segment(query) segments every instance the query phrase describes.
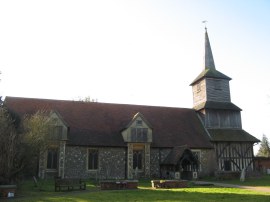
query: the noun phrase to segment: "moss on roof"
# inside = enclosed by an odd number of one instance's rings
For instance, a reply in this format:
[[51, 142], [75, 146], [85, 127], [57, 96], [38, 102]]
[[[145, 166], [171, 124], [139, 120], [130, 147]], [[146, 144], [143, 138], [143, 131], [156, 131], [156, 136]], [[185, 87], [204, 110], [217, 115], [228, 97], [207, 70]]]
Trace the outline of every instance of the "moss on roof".
[[245, 131], [241, 129], [208, 129], [208, 131], [211, 137], [211, 141], [215, 141], [222, 142], [220, 141], [227, 142], [260, 142], [260, 140], [259, 140], [250, 134]]
[[211, 68], [211, 69], [209, 68], [207, 68], [201, 72], [197, 78], [189, 85], [192, 85], [197, 82], [204, 78], [215, 78], [222, 79], [231, 80], [231, 78], [220, 72], [215, 69]]

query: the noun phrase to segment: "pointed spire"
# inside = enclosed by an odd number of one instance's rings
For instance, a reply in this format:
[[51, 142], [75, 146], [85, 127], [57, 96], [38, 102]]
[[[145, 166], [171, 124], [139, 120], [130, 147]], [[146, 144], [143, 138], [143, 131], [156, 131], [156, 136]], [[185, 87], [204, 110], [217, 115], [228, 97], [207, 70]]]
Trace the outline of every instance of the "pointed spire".
[[207, 29], [205, 26], [205, 47], [204, 62], [204, 69], [215, 69], [215, 65], [213, 57], [211, 48], [209, 39], [207, 31]]

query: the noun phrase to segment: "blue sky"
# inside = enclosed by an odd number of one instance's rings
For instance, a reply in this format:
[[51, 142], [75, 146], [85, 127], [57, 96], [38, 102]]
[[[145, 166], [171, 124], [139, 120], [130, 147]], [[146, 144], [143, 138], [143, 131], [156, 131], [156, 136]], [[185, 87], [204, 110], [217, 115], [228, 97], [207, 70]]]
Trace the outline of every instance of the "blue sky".
[[270, 1], [255, 0], [225, 0], [187, 0], [155, 0], [151, 1], [143, 0], [131, 1], [125, 0], [101, 1], [61, 1], [57, 0], [35, 1], [11, 1], [0, 1], [0, 68], [1, 74], [0, 95], [57, 99], [77, 99], [89, 96], [101, 102], [120, 103], [181, 107], [192, 108], [192, 91], [189, 85], [202, 70], [204, 37], [204, 26], [201, 21], [206, 20], [216, 68], [233, 79], [230, 83], [232, 102], [243, 109], [242, 116], [243, 128], [261, 140], [263, 133], [270, 139], [270, 87], [268, 78], [270, 74], [270, 39]]

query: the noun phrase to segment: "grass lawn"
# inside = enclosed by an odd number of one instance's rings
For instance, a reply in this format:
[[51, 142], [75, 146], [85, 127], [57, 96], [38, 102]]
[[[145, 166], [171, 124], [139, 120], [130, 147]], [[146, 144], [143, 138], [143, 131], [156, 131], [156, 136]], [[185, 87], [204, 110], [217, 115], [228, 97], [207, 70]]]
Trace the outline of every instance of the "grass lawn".
[[[239, 179], [229, 180], [223, 180], [222, 183], [235, 184], [245, 186], [267, 187], [269, 187], [270, 189], [270, 175], [265, 175], [259, 178], [249, 179], [247, 179], [243, 182], [242, 183]], [[210, 181], [214, 181], [213, 179]]]
[[43, 191], [39, 191], [39, 189], [34, 187], [34, 183], [31, 181], [24, 182], [20, 187], [18, 198], [6, 201], [35, 202], [47, 202], [52, 201], [69, 202], [104, 201], [178, 201], [183, 201], [187, 202], [195, 201], [208, 202], [219, 201], [230, 202], [239, 201], [252, 202], [256, 201], [265, 202], [270, 202], [270, 193], [255, 192], [248, 190], [233, 188], [205, 187], [194, 187], [174, 189], [152, 189], [150, 186], [150, 181], [142, 181], [139, 185], [139, 189], [135, 190], [104, 191], [100, 191], [91, 181], [87, 182], [87, 191], [59, 192], [54, 192], [54, 182], [51, 180], [43, 182], [41, 187]]

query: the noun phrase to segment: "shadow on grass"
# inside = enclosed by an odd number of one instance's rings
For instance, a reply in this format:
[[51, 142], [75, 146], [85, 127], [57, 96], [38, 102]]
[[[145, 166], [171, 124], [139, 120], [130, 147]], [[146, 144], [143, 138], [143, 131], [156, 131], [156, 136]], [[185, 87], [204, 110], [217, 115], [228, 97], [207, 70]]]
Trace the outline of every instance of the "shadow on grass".
[[57, 195], [51, 196], [33, 197], [20, 198], [12, 200], [13, 201], [30, 202], [35, 201], [44, 202], [59, 201], [72, 202], [101, 201], [154, 201], [191, 201], [199, 201], [208, 202], [219, 201], [230, 202], [239, 201], [252, 202], [256, 201], [265, 202], [269, 202], [270, 194], [266, 195], [250, 191], [233, 188], [196, 188], [174, 189], [154, 189], [147, 188], [143, 189], [133, 190], [109, 191], [90, 191], [70, 192], [60, 193]]

